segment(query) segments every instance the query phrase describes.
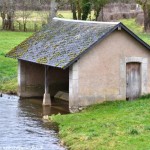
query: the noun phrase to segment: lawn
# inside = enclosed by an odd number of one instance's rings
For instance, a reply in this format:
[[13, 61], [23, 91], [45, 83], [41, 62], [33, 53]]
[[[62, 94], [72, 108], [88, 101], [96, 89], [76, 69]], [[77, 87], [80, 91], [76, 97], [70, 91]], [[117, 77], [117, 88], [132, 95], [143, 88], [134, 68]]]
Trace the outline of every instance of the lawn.
[[5, 57], [5, 54], [14, 47], [27, 38], [31, 35], [33, 34], [30, 32], [24, 33], [26, 32], [11, 32], [1, 31], [0, 34], [0, 91], [5, 92], [12, 93], [16, 93], [17, 89], [17, 60], [12, 59], [8, 58]]
[[140, 100], [127, 102], [126, 101], [106, 102], [102, 104], [90, 106], [85, 110], [79, 113], [66, 115], [59, 115], [51, 116], [50, 119], [54, 122], [58, 123], [59, 127], [59, 135], [62, 140], [63, 144], [67, 145], [70, 150], [146, 150], [150, 149], [150, 96], [149, 96], [138, 99]]

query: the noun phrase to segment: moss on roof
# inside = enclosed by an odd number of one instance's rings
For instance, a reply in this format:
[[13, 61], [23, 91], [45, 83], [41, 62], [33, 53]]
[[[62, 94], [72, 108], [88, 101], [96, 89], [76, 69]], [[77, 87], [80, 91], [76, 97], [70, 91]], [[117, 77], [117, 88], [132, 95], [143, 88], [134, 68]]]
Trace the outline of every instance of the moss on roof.
[[115, 24], [101, 23], [79, 22], [59, 20], [53, 20], [50, 24], [45, 27], [39, 32], [35, 34], [26, 40], [9, 52], [6, 56], [13, 58], [15, 58], [46, 65], [47, 65], [60, 68], [64, 68], [71, 62], [80, 55], [84, 52], [100, 39], [113, 28], [117, 25]]

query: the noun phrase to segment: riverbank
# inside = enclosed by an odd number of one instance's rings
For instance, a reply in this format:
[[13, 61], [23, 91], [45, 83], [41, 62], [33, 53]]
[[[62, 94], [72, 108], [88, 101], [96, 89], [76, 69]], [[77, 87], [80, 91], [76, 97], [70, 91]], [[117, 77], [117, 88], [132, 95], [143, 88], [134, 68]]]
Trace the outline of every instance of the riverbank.
[[126, 150], [126, 149], [130, 150], [134, 149], [138, 150], [143, 149], [149, 149], [150, 145], [150, 105], [150, 96], [146, 96], [141, 98], [136, 101], [132, 101], [128, 102], [126, 101], [106, 102], [102, 104], [94, 105], [89, 107], [85, 110], [79, 113], [73, 114], [63, 115], [59, 115], [51, 116], [50, 119], [54, 122], [59, 123], [59, 135], [61, 139], [63, 144], [67, 145], [70, 150], [98, 150], [105, 149]]

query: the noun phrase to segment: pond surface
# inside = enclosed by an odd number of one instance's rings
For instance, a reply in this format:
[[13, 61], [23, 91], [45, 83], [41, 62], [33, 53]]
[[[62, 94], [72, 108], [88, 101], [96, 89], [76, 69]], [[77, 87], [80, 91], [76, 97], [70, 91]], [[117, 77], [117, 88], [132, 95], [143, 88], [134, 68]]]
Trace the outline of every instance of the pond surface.
[[56, 133], [53, 126], [50, 123], [43, 121], [43, 115], [62, 113], [68, 113], [62, 109], [61, 110], [59, 106], [53, 107], [48, 107], [43, 109], [42, 105], [42, 101], [38, 100], [21, 100], [16, 96], [3, 95], [3, 97], [0, 97], [0, 150], [65, 150], [65, 148], [64, 148], [59, 145], [59, 141]]

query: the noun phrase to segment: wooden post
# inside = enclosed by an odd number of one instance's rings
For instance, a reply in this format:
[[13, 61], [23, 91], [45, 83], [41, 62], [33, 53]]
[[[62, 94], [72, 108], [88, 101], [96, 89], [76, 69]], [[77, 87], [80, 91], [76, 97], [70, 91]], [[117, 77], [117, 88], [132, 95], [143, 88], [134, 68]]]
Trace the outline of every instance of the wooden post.
[[48, 74], [48, 68], [50, 67], [46, 66], [45, 67], [45, 92], [43, 100], [43, 105], [46, 106], [50, 106], [51, 104], [51, 100], [49, 91], [49, 87]]
[[48, 76], [48, 66], [45, 66], [45, 94], [48, 94], [49, 93], [49, 89]]

